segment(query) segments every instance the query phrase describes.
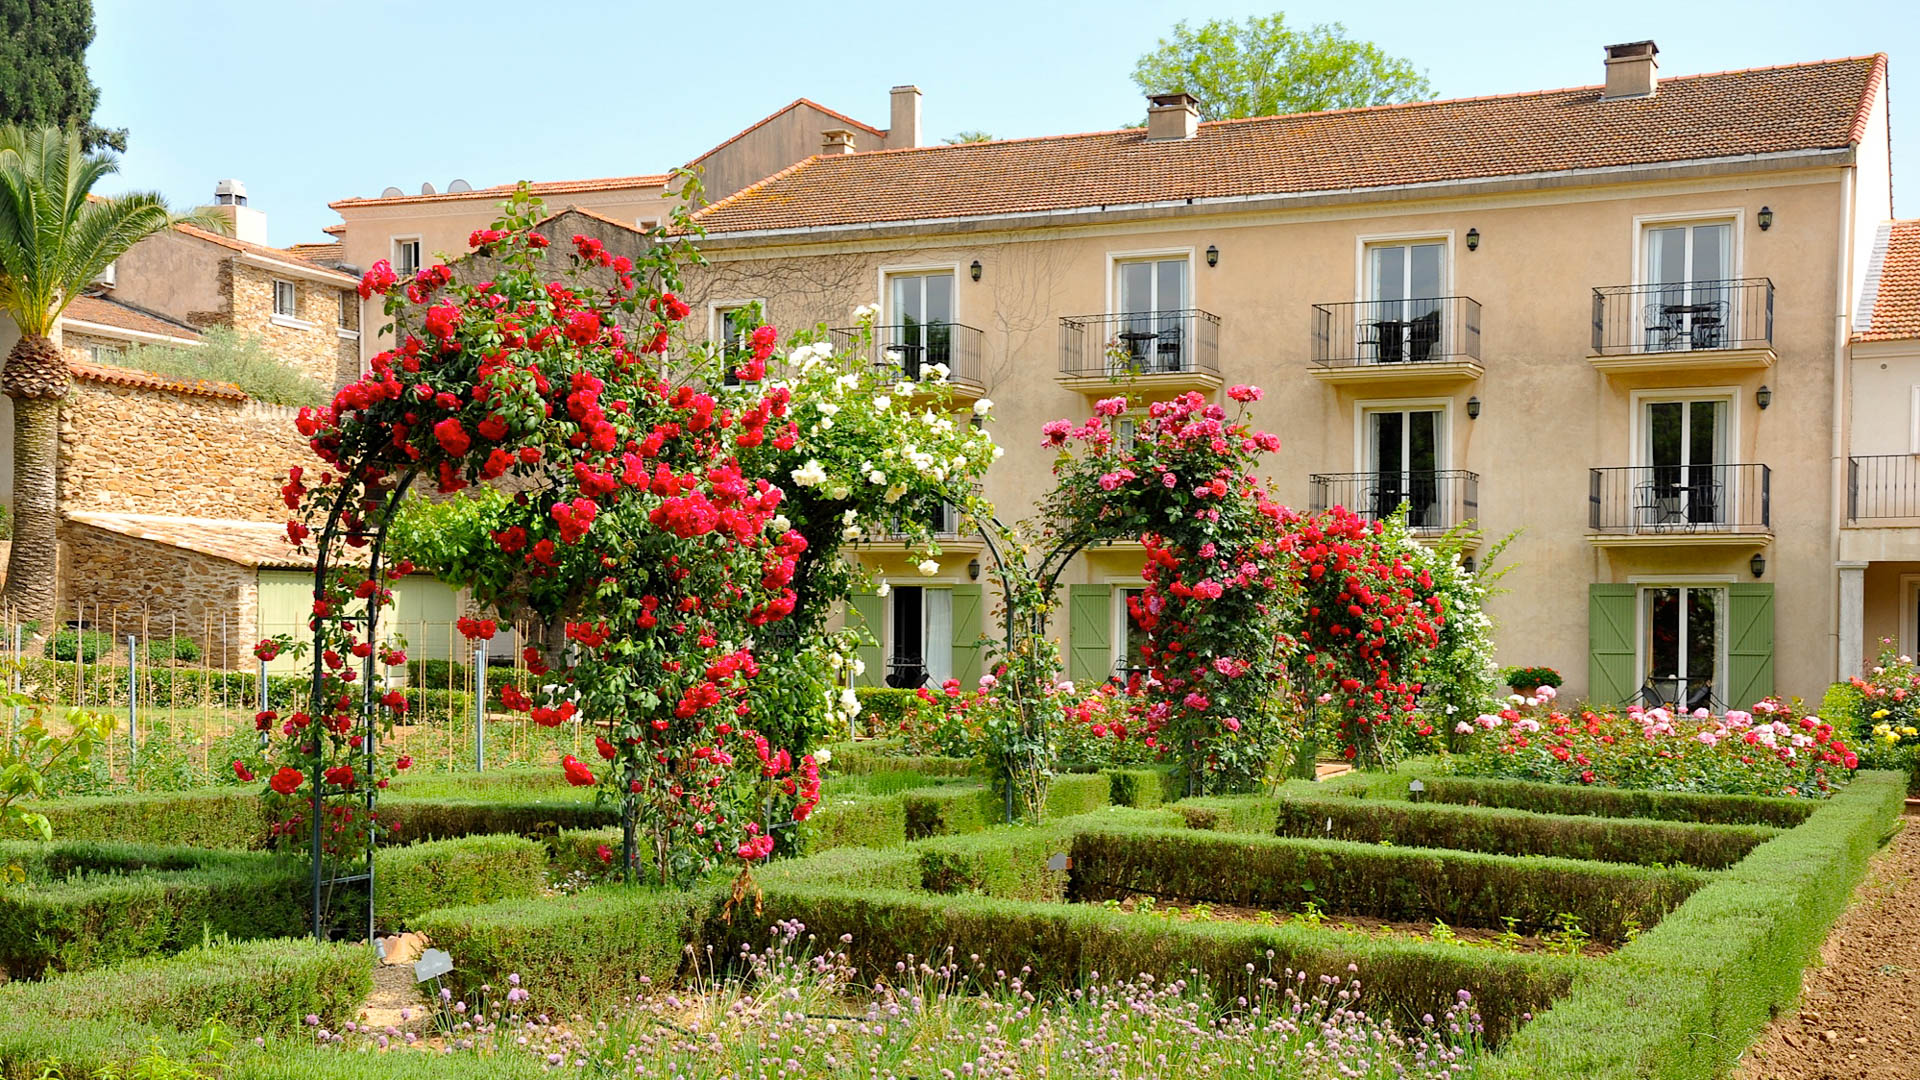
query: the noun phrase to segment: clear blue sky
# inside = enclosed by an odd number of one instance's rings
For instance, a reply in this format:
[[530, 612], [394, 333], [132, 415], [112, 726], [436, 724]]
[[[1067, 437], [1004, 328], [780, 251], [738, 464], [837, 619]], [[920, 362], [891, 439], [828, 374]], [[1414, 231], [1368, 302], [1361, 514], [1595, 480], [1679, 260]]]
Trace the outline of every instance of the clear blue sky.
[[887, 88], [902, 82], [922, 87], [924, 128], [930, 141], [969, 128], [1009, 137], [1109, 128], [1141, 117], [1144, 107], [1128, 77], [1132, 62], [1175, 22], [1285, 10], [1293, 23], [1333, 21], [1422, 67], [1443, 98], [1597, 83], [1605, 43], [1655, 37], [1665, 74], [1682, 74], [1885, 51], [1892, 59], [1896, 209], [1906, 217], [1920, 213], [1920, 162], [1906, 72], [1920, 72], [1920, 22], [1909, 0], [1859, 0], [1853, 3], [1492, 2], [1278, 3], [980, 0], [957, 4], [734, 2], [678, 4], [576, 0], [470, 0], [432, 5], [369, 0], [250, 2], [221, 6], [181, 0], [95, 0], [98, 34], [88, 59], [102, 98], [98, 121], [131, 129], [130, 154], [106, 190], [157, 189], [181, 206], [208, 201], [215, 179], [242, 178], [277, 244], [322, 240], [330, 199], [465, 178], [474, 184], [643, 173], [675, 167], [786, 102], [803, 95], [877, 126], [887, 125]]

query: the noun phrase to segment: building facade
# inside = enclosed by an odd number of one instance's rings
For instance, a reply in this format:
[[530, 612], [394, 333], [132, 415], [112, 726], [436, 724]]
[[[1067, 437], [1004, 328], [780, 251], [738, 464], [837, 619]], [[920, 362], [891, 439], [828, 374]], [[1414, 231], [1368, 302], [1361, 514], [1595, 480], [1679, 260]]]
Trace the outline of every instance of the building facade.
[[[1741, 707], [1771, 693], [1818, 697], [1848, 662], [1841, 647], [1849, 344], [1877, 231], [1891, 215], [1884, 56], [1661, 79], [1651, 41], [1608, 48], [1604, 84], [1544, 92], [1202, 124], [1185, 94], [1152, 98], [1145, 129], [815, 158], [716, 202], [698, 215], [708, 267], [693, 281], [712, 336], [725, 332], [729, 312], [754, 302], [781, 328], [845, 324], [854, 305], [881, 304], [879, 364], [910, 368], [941, 361], [968, 396], [989, 396], [1006, 456], [985, 482], [1003, 519], [1021, 517], [1051, 483], [1039, 426], [1119, 392], [1135, 403], [1249, 382], [1266, 389], [1252, 419], [1283, 439], [1270, 487], [1288, 505], [1408, 513], [1415, 530], [1435, 534], [1470, 521], [1488, 539], [1516, 533], [1495, 615], [1502, 663], [1555, 666], [1578, 697]], [[955, 544], [937, 577], [921, 580], [885, 550], [865, 552], [909, 588], [854, 605], [883, 639], [877, 677], [966, 671], [980, 598], [976, 549]], [[1118, 544], [1075, 559], [1058, 626], [1074, 678], [1103, 677], [1126, 663], [1125, 591], [1139, 578], [1139, 549]]]

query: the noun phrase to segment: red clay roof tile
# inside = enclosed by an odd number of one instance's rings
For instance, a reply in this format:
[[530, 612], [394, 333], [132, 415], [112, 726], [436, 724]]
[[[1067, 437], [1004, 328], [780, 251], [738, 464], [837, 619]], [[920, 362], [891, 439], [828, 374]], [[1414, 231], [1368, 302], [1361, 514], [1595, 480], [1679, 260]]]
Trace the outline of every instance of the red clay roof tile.
[[1870, 341], [1920, 338], [1920, 219], [1891, 222], [1885, 253], [1879, 269], [1877, 290], [1868, 328], [1854, 337], [1855, 341]]

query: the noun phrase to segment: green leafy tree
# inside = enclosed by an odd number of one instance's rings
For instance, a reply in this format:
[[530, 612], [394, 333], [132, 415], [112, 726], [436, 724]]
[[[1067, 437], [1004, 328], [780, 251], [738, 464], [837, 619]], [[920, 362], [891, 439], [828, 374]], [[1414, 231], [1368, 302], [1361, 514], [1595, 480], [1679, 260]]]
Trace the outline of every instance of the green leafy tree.
[[258, 335], [217, 326], [206, 329], [199, 346], [135, 345], [119, 353], [103, 356], [102, 361], [116, 366], [189, 380], [208, 380], [230, 383], [257, 400], [282, 405], [324, 405], [331, 396], [329, 388], [274, 355], [266, 342]]
[[1433, 95], [1426, 77], [1407, 60], [1389, 55], [1372, 43], [1351, 39], [1341, 23], [1317, 24], [1300, 31], [1286, 25], [1283, 12], [1264, 17], [1252, 16], [1241, 22], [1215, 18], [1195, 27], [1183, 19], [1136, 63], [1132, 78], [1144, 93], [1188, 92], [1199, 98], [1203, 120], [1215, 120], [1305, 112], [1423, 100]]
[[12, 317], [20, 335], [0, 370], [0, 389], [14, 401], [14, 538], [6, 584], [0, 600], [16, 619], [52, 627], [55, 603], [58, 412], [71, 383], [66, 358], [50, 337], [63, 311], [117, 258], [142, 239], [185, 219], [172, 214], [157, 193], [134, 193], [109, 199], [92, 196], [93, 187], [118, 167], [113, 155], [86, 152], [79, 133], [9, 125], [0, 127], [0, 312]]
[[984, 131], [971, 129], [958, 132], [954, 135], [943, 140], [944, 144], [949, 145], [979, 143], [992, 141], [994, 137], [989, 133]]
[[127, 142], [127, 130], [103, 128], [92, 122], [100, 93], [88, 76], [85, 53], [95, 33], [91, 0], [0, 0], [0, 122], [32, 127], [49, 126], [78, 130], [88, 151], [107, 148], [124, 153]]

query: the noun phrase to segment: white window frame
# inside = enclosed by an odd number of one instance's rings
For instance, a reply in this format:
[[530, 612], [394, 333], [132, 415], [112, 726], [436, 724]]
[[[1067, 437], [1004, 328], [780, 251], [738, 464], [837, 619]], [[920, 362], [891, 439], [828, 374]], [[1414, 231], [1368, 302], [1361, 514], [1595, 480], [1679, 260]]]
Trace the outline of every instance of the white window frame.
[[1635, 287], [1649, 284], [1647, 269], [1647, 231], [1649, 227], [1667, 227], [1676, 225], [1733, 224], [1729, 280], [1744, 278], [1744, 243], [1746, 210], [1736, 207], [1637, 215], [1632, 220], [1630, 280]]
[[1185, 276], [1187, 294], [1184, 304], [1176, 308], [1163, 308], [1158, 310], [1197, 310], [1201, 308], [1197, 296], [1198, 279], [1195, 270], [1196, 249], [1192, 246], [1170, 248], [1106, 252], [1106, 314], [1111, 315], [1123, 314], [1117, 307], [1119, 299], [1118, 271], [1121, 264], [1139, 262], [1153, 262], [1184, 259], [1187, 265]]
[[1720, 575], [1679, 575], [1631, 576], [1627, 582], [1634, 587], [1635, 621], [1635, 669], [1638, 679], [1633, 692], [1637, 697], [1650, 678], [1646, 648], [1648, 629], [1646, 591], [1655, 588], [1718, 588], [1723, 593], [1719, 616], [1721, 621], [1717, 629], [1714, 698], [1724, 703], [1730, 686], [1727, 682], [1729, 649], [1730, 586], [1738, 580], [1737, 574]]
[[[287, 318], [299, 318], [299, 293], [297, 283], [288, 279], [272, 278], [273, 300], [272, 313]], [[283, 287], [289, 300], [284, 311], [281, 301]]]
[[1361, 400], [1354, 403], [1354, 438], [1353, 473], [1363, 473], [1371, 471], [1368, 461], [1368, 430], [1366, 422], [1368, 413], [1391, 411], [1424, 411], [1437, 409], [1441, 414], [1441, 430], [1438, 434], [1437, 444], [1436, 471], [1446, 471], [1452, 468], [1452, 443], [1454, 432], [1453, 399], [1448, 397]]
[[[883, 632], [879, 643], [881, 647], [879, 662], [882, 670], [878, 673], [877, 685], [886, 687], [897, 640], [895, 608], [893, 589], [899, 589], [902, 585], [894, 585], [887, 597], [883, 597]], [[932, 578], [917, 578], [904, 586], [922, 589], [922, 603], [921, 610], [923, 645], [926, 634], [926, 590], [933, 589], [955, 590], [961, 583], [957, 577], [951, 577], [943, 573]], [[938, 684], [929, 682], [929, 686], [937, 688]]]
[[[269, 322], [274, 325], [296, 330], [306, 331], [316, 329], [314, 324], [298, 317], [299, 291], [297, 282], [282, 278], [271, 279], [272, 297], [272, 305]], [[289, 289], [293, 299], [294, 313], [283, 313], [279, 311], [280, 288], [284, 285]]]
[[1911, 388], [1910, 403], [1910, 430], [1909, 453], [1920, 455], [1920, 384], [1916, 384]]
[[400, 251], [401, 245], [410, 243], [416, 246], [414, 272], [424, 268], [425, 250], [421, 235], [415, 234], [409, 235], [398, 235], [390, 237], [390, 264], [403, 279], [408, 276], [401, 268]]
[[1129, 592], [1144, 592], [1144, 586], [1137, 579], [1131, 582], [1123, 581], [1111, 582], [1110, 603], [1110, 662], [1108, 666], [1109, 676], [1117, 676], [1122, 670], [1123, 661], [1131, 661], [1126, 654], [1126, 641], [1130, 620], [1126, 597]]
[[877, 268], [875, 302], [878, 313], [876, 325], [897, 325], [891, 303], [891, 278], [897, 276], [949, 273], [953, 275], [954, 283], [952, 323], [959, 324], [964, 322], [961, 316], [962, 291], [959, 286], [964, 270], [958, 261], [950, 263], [943, 262], [884, 264]]
[[1690, 402], [1704, 400], [1725, 400], [1727, 404], [1726, 452], [1729, 460], [1720, 464], [1737, 464], [1742, 456], [1740, 415], [1744, 404], [1741, 387], [1736, 386], [1635, 389], [1630, 394], [1630, 409], [1628, 461], [1633, 467], [1648, 467], [1645, 425], [1645, 410], [1649, 404], [1669, 402]]
[[748, 297], [710, 300], [707, 305], [707, 339], [710, 344], [724, 345], [720, 338], [722, 315], [726, 312], [737, 310], [758, 304], [764, 317], [767, 311], [767, 302], [762, 298]]
[[1443, 295], [1454, 295], [1457, 291], [1455, 277], [1455, 230], [1447, 229], [1389, 233], [1365, 234], [1356, 236], [1354, 290], [1355, 302], [1364, 303], [1372, 300], [1369, 266], [1369, 252], [1372, 247], [1408, 245], [1422, 243], [1440, 243], [1444, 245], [1443, 270], [1445, 276]]

